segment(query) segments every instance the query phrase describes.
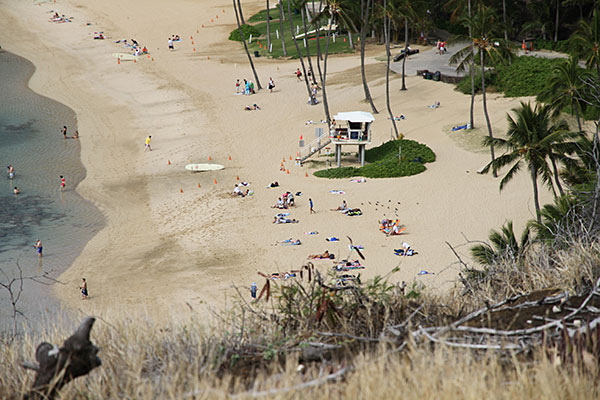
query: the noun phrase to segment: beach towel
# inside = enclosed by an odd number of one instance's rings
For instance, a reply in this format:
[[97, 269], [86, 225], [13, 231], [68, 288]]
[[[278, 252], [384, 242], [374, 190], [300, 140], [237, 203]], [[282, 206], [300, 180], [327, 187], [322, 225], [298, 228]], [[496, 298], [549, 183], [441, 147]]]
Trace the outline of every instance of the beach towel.
[[338, 194], [342, 195], [346, 193], [345, 192], [341, 190], [330, 190], [330, 193], [333, 194]]
[[359, 209], [351, 209], [346, 212], [346, 215], [351, 216], [360, 216], [362, 215], [362, 211]]
[[417, 275], [425, 275], [434, 274], [434, 273], [426, 271], [427, 270], [422, 270], [418, 272]]
[[277, 215], [276, 213], [276, 218], [282, 218], [286, 217], [290, 215], [290, 213], [278, 213]]
[[313, 231], [309, 232], [304, 232], [305, 235], [316, 235], [319, 233], [316, 231]]
[[414, 249], [409, 249], [405, 251], [404, 249], [394, 249], [394, 254], [398, 256], [412, 256], [418, 253], [413, 250]]
[[366, 178], [362, 177], [360, 178], [355, 178], [350, 180], [350, 182], [357, 183], [362, 183], [366, 182]]
[[460, 130], [467, 129], [469, 124], [463, 124], [465, 125], [461, 125], [452, 127], [452, 131], [454, 132]]

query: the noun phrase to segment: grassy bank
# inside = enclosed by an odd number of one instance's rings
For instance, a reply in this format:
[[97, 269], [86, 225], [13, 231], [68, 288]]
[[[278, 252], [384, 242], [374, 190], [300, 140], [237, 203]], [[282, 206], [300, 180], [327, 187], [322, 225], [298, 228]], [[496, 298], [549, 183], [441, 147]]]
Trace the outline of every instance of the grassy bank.
[[347, 178], [360, 176], [370, 178], [385, 178], [407, 176], [418, 174], [426, 170], [425, 163], [435, 162], [435, 155], [431, 149], [425, 145], [412, 140], [403, 139], [401, 140], [389, 141], [377, 147], [365, 151], [365, 161], [368, 163], [363, 167], [352, 167], [332, 168], [315, 172], [314, 176], [325, 178]]

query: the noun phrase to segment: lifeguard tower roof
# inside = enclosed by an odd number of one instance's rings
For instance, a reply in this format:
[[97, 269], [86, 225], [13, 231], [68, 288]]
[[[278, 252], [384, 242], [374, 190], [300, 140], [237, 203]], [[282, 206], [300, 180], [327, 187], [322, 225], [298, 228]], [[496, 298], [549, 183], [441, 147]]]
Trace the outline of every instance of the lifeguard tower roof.
[[340, 112], [334, 115], [334, 119], [340, 121], [361, 122], [359, 123], [369, 122], [373, 122], [375, 119], [371, 113], [362, 111], [354, 111], [350, 112]]

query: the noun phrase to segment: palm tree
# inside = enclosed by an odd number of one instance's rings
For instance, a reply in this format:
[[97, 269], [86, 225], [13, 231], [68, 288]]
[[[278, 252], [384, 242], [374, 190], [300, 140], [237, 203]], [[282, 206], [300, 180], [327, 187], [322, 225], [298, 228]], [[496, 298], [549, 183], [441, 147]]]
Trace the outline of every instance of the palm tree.
[[237, 0], [237, 1], [239, 16], [242, 25], [245, 25], [245, 22], [242, 10], [242, 6], [241, 5], [240, 0]]
[[366, 77], [365, 68], [365, 48], [366, 34], [369, 28], [369, 22], [370, 12], [372, 0], [360, 0], [360, 19], [361, 23], [360, 34], [360, 50], [361, 72], [364, 92], [365, 94], [365, 100], [368, 101], [374, 114], [378, 114], [378, 111], [374, 104], [368, 85]]
[[269, 0], [266, 0], [267, 18], [266, 16], [267, 26], [267, 51], [270, 52], [271, 50], [271, 40], [270, 21], [271, 17], [270, 16], [270, 9]]
[[556, 0], [556, 10], [555, 25], [554, 42], [556, 43], [558, 40], [559, 20], [559, 18], [560, 4], [561, 0]]
[[554, 241], [559, 238], [559, 234], [567, 228], [568, 216], [577, 205], [577, 201], [576, 197], [566, 194], [555, 199], [554, 204], [546, 204], [541, 211], [541, 218], [536, 221], [531, 221], [528, 223], [528, 227], [536, 232], [536, 237], [537, 241], [550, 242]]
[[580, 114], [582, 110], [581, 95], [584, 89], [584, 83], [585, 75], [580, 72], [577, 58], [571, 57], [567, 62], [561, 63], [555, 66], [544, 91], [540, 95], [540, 99], [550, 105], [554, 112], [555, 116], [567, 107], [571, 107], [571, 112], [574, 112], [577, 120], [579, 131], [583, 131], [581, 121]]
[[523, 259], [526, 250], [530, 243], [530, 228], [526, 227], [523, 232], [519, 241], [517, 241], [514, 231], [512, 221], [508, 221], [502, 226], [501, 231], [492, 230], [488, 236], [490, 244], [486, 243], [473, 246], [470, 250], [473, 258], [478, 264], [489, 266], [501, 259], [509, 258], [519, 262]]
[[[310, 48], [308, 44], [307, 28], [306, 19], [306, 11], [305, 11], [307, 0], [301, 0], [298, 4], [301, 10], [301, 16], [303, 25], [304, 35], [304, 45], [308, 62], [309, 67], [309, 71], [311, 71], [311, 76], [312, 82], [315, 86], [317, 84], [315, 72], [313, 68], [311, 59]], [[316, 40], [318, 41], [318, 36]]]
[[288, 0], [287, 4], [288, 12], [288, 18], [290, 25], [290, 30], [293, 40], [293, 42], [296, 48], [297, 52], [305, 78], [304, 81], [306, 86], [310, 101], [311, 105], [317, 104], [316, 98], [315, 98], [311, 89], [306, 68], [304, 62], [303, 57], [297, 42], [296, 37], [294, 33], [294, 29], [291, 11], [291, 0]]
[[262, 88], [254, 65], [244, 36], [242, 31], [240, 22], [239, 13], [241, 13], [241, 8], [238, 14], [238, 9], [236, 5], [236, 0], [233, 0], [233, 4], [239, 33], [243, 43], [253, 74], [257, 84], [257, 90], [261, 90]]
[[595, 68], [599, 80], [600, 78], [600, 13], [594, 9], [591, 20], [589, 23], [583, 20], [579, 21], [579, 26], [570, 39], [571, 44], [577, 55], [585, 60], [587, 69]]
[[283, 28], [283, 21], [284, 17], [283, 6], [282, 0], [279, 0], [279, 11], [280, 17], [279, 21], [280, 31], [280, 36], [282, 44], [282, 48], [284, 56], [287, 56], [287, 53], [285, 43]]
[[390, 16], [388, 12], [388, 0], [383, 0], [384, 33], [386, 50], [386, 104], [390, 119], [391, 119], [395, 134], [396, 139], [400, 138], [399, 137], [396, 121], [392, 112], [391, 107], [389, 92], [389, 88], [390, 60], [391, 56], [390, 47], [390, 35], [391, 25]]
[[[506, 55], [510, 53], [510, 46], [502, 39], [493, 37], [497, 31], [498, 27], [494, 10], [480, 4], [476, 14], [472, 17], [468, 17], [464, 19], [464, 25], [471, 28], [471, 37], [467, 38], [471, 43], [466, 47], [460, 50], [450, 58], [450, 62], [454, 64], [458, 64], [457, 70], [466, 70], [470, 63], [474, 62], [473, 47], [478, 54], [482, 78], [482, 89], [483, 109], [488, 131], [491, 156], [491, 161], [494, 162], [495, 158], [492, 128], [487, 108], [487, 100], [485, 84], [485, 76], [486, 58], [498, 62], [502, 60]], [[496, 170], [494, 169], [492, 174], [496, 177]]]
[[[556, 163], [556, 160], [560, 161], [573, 151], [574, 143], [569, 140], [581, 135], [577, 132], [571, 132], [567, 130], [568, 126], [563, 120], [553, 125], [550, 106], [544, 105], [537, 105], [533, 109], [530, 103], [521, 102], [521, 106], [512, 110], [515, 115], [516, 119], [509, 114], [507, 116], [509, 127], [507, 133], [507, 139], [494, 138], [486, 137], [484, 141], [486, 145], [496, 145], [506, 149], [506, 153], [486, 165], [481, 172], [486, 173], [491, 169], [498, 170], [507, 165], [513, 164], [499, 184], [501, 191], [525, 163], [529, 171], [533, 186], [533, 192], [537, 221], [541, 220], [538, 187], [538, 178], [541, 178], [543, 183], [553, 188], [552, 177], [554, 176], [556, 185], [560, 185]], [[562, 192], [562, 187], [558, 189]]]

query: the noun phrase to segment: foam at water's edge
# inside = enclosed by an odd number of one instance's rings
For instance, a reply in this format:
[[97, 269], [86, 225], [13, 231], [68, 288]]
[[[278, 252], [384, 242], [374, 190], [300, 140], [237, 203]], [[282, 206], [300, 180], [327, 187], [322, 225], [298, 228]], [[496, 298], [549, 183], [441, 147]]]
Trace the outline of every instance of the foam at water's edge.
[[[85, 169], [80, 159], [80, 145], [77, 139], [64, 139], [59, 129], [66, 124], [68, 128], [68, 136], [72, 137], [76, 129], [76, 116], [73, 110], [58, 102], [33, 92], [27, 84], [35, 70], [34, 65], [26, 59], [0, 50], [0, 269], [13, 276], [18, 273], [17, 262], [25, 276], [48, 274], [55, 278], [70, 266], [86, 244], [103, 225], [103, 217], [99, 211], [75, 191], [76, 186], [85, 178]], [[59, 301], [52, 297], [48, 286], [27, 280], [18, 307], [27, 316], [20, 323], [29, 321], [28, 326], [33, 329], [44, 314], [56, 312], [60, 307]], [[6, 291], [0, 291], [0, 332], [12, 324], [12, 310]], [[40, 261], [31, 245], [39, 238], [44, 243], [44, 256]], [[12, 180], [7, 178], [6, 167], [10, 163], [16, 168], [16, 177]], [[67, 180], [64, 192], [59, 191], [61, 174]], [[14, 185], [20, 188], [22, 194], [15, 196], [12, 192]], [[78, 290], [66, 286], [64, 290]]]

